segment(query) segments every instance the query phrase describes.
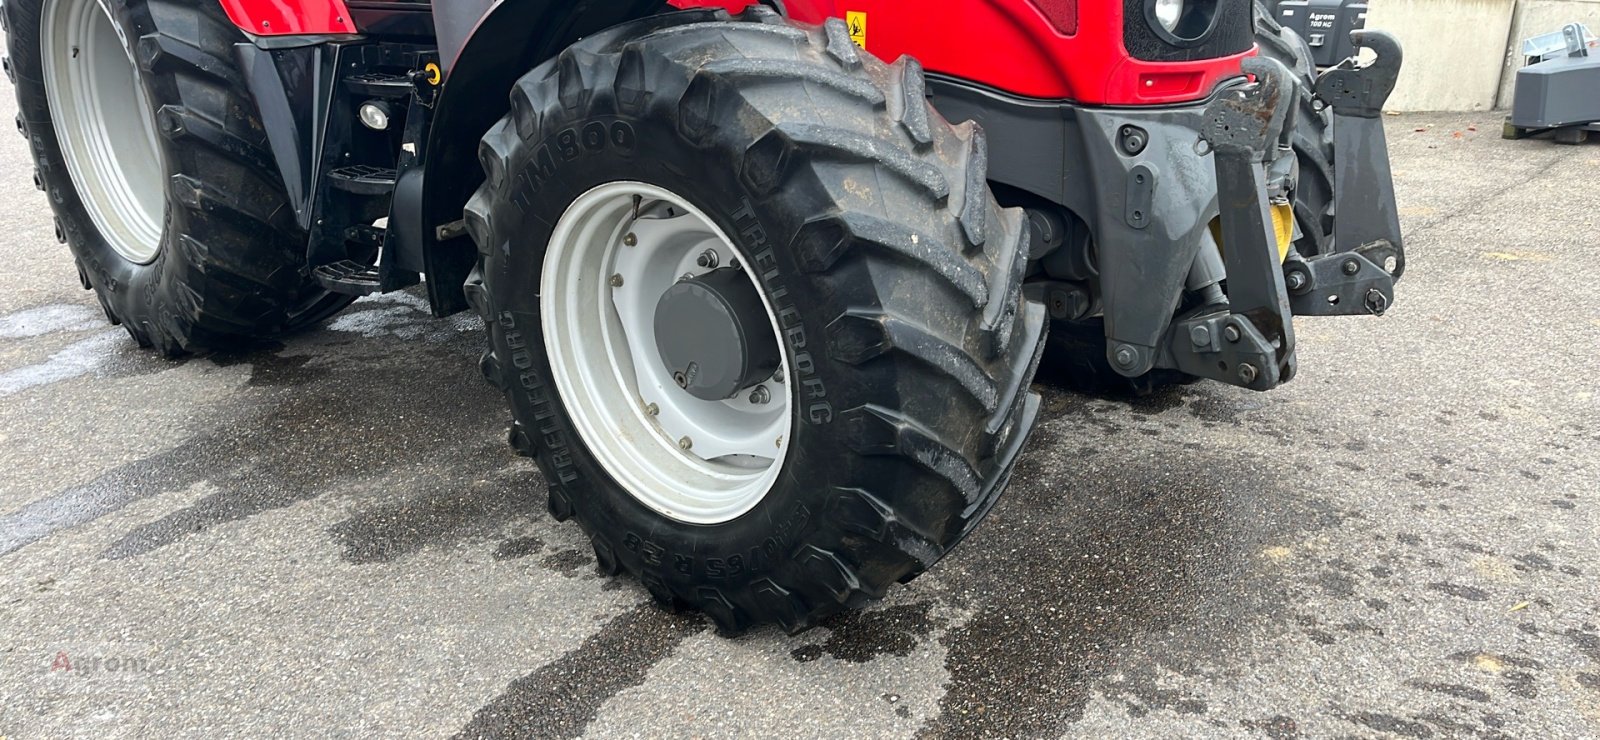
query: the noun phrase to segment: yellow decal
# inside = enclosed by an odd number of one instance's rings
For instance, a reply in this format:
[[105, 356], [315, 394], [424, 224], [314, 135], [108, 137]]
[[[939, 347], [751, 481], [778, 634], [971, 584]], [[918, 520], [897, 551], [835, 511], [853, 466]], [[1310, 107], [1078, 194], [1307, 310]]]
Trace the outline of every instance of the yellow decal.
[[849, 35], [852, 41], [865, 50], [867, 44], [867, 13], [860, 11], [848, 11], [845, 16]]

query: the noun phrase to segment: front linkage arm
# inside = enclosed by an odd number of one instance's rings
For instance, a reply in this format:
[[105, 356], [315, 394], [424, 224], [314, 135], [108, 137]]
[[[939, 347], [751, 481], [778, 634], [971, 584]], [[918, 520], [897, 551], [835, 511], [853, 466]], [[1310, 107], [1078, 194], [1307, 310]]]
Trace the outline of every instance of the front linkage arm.
[[1284, 67], [1274, 60], [1256, 57], [1244, 61], [1244, 71], [1256, 78], [1255, 83], [1221, 94], [1207, 108], [1199, 145], [1213, 151], [1227, 282], [1227, 305], [1222, 311], [1213, 306], [1173, 323], [1167, 339], [1172, 364], [1185, 373], [1215, 379], [1256, 390], [1268, 390], [1292, 378], [1295, 368], [1293, 325], [1267, 193], [1266, 160], [1275, 152], [1289, 112], [1295, 108], [1297, 91]]
[[1334, 252], [1307, 259], [1291, 252], [1284, 265], [1292, 309], [1296, 315], [1333, 315], [1382, 314], [1394, 301], [1394, 283], [1404, 271], [1405, 259], [1386, 142], [1381, 120], [1383, 106], [1395, 85], [1402, 60], [1401, 46], [1393, 36], [1382, 31], [1364, 30], [1351, 33], [1355, 46], [1373, 49], [1377, 56], [1372, 63], [1359, 67], [1353, 57], [1324, 72], [1314, 84], [1318, 104], [1332, 107], [1335, 157], [1335, 225]]

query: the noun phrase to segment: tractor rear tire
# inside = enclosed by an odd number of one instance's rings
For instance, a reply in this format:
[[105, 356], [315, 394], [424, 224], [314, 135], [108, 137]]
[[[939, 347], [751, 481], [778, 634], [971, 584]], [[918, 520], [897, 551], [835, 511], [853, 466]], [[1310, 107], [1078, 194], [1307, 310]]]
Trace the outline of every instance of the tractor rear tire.
[[299, 228], [232, 45], [244, 39], [215, 0], [7, 0], [3, 4], [10, 72], [19, 103], [18, 130], [30, 141], [37, 185], [49, 195], [60, 240], [69, 244], [85, 287], [94, 289], [109, 320], [124, 327], [136, 342], [171, 356], [286, 333], [323, 320], [347, 305], [352, 298], [326, 293], [305, 274], [305, 233]]
[[1279, 61], [1291, 72], [1299, 90], [1299, 108], [1291, 135], [1292, 147], [1298, 161], [1298, 178], [1294, 195], [1294, 211], [1300, 235], [1294, 244], [1301, 255], [1308, 258], [1332, 251], [1334, 229], [1334, 155], [1332, 109], [1318, 110], [1313, 104], [1313, 91], [1317, 72], [1312, 59], [1310, 46], [1293, 30], [1282, 26], [1273, 15], [1271, 10], [1258, 0], [1255, 5], [1255, 31], [1257, 46], [1261, 55]]
[[[1045, 308], [1022, 294], [1027, 235], [1021, 211], [1000, 209], [986, 186], [984, 134], [975, 124], [949, 125], [925, 102], [922, 69], [909, 58], [888, 66], [857, 50], [840, 20], [818, 27], [793, 25], [759, 5], [738, 16], [700, 10], [652, 16], [587, 37], [519, 79], [510, 95], [511, 113], [487, 131], [479, 151], [486, 179], [466, 208], [467, 226], [482, 255], [467, 285], [467, 297], [486, 322], [490, 347], [481, 364], [487, 378], [505, 391], [512, 409], [511, 444], [544, 470], [552, 517], [576, 520], [590, 537], [601, 573], [636, 576], [663, 605], [701, 609], [726, 634], [764, 623], [799, 632], [825, 616], [876, 598], [940, 560], [990, 509], [1004, 487], [1039, 405], [1029, 386], [1042, 346]], [[640, 227], [691, 210], [721, 236], [765, 305], [787, 373], [764, 383], [793, 404], [788, 436], [777, 439], [772, 483], [741, 514], [695, 518], [655, 499], [609, 452], [624, 444], [636, 456], [695, 466], [700, 445], [664, 432], [669, 402], [690, 404], [677, 388], [636, 385], [595, 400], [566, 374], [581, 349], [564, 345], [564, 317], [597, 311], [599, 326], [575, 344], [614, 342], [615, 326], [633, 332], [618, 297], [637, 280], [611, 268], [662, 245]], [[564, 236], [584, 203], [617, 187], [651, 193], [605, 211], [618, 222], [577, 241]], [[550, 272], [570, 273], [566, 250], [592, 249], [598, 239], [610, 260], [553, 287]], [[584, 404], [612, 405], [620, 394], [629, 396], [601, 419]], [[649, 353], [629, 355], [630, 363], [662, 362]]]

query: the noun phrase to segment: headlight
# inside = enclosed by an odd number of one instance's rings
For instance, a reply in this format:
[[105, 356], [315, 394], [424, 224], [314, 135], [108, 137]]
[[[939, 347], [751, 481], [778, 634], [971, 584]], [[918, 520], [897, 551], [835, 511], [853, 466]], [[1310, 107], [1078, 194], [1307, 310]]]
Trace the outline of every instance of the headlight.
[[390, 121], [390, 109], [386, 102], [373, 100], [363, 103], [358, 110], [358, 117], [361, 123], [370, 129], [380, 131], [388, 129]]
[[1168, 44], [1180, 48], [1192, 48], [1203, 44], [1215, 29], [1218, 16], [1219, 0], [1143, 0], [1145, 21], [1153, 34]]
[[1181, 18], [1185, 4], [1184, 0], [1154, 0], [1153, 12], [1155, 19], [1161, 28], [1169, 32], [1175, 31]]

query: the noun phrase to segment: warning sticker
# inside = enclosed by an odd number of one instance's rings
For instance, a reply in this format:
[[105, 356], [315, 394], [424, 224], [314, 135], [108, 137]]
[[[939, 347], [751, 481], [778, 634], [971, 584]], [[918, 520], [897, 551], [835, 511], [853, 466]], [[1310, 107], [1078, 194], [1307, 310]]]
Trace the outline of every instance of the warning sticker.
[[852, 41], [865, 50], [867, 43], [867, 13], [860, 11], [847, 11], [846, 20], [849, 35]]

